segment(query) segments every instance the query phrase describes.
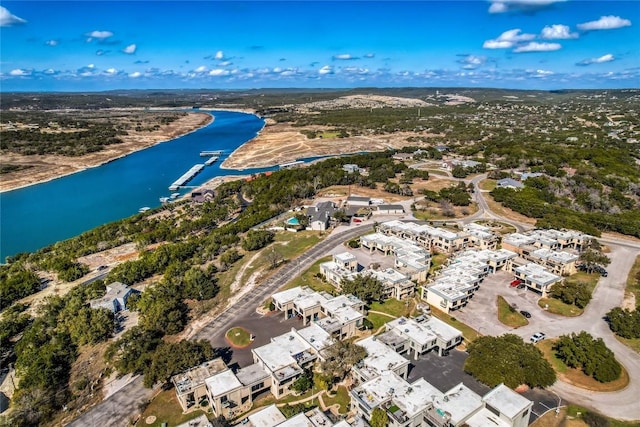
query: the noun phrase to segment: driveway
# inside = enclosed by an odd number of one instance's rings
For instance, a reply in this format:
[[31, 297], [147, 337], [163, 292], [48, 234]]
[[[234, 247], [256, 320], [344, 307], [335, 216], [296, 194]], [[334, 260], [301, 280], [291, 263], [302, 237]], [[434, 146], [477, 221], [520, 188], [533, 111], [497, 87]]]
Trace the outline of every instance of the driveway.
[[[532, 292], [510, 288], [509, 283], [513, 277], [510, 273], [499, 272], [486, 278], [473, 298], [465, 308], [451, 313], [452, 316], [474, 328], [482, 334], [496, 336], [507, 332], [517, 334], [528, 342], [531, 335], [539, 331], [544, 332], [550, 339], [574, 332], [586, 331], [595, 337], [601, 337], [630, 375], [630, 384], [623, 390], [615, 392], [601, 393], [590, 392], [559, 381], [550, 388], [568, 400], [593, 408], [611, 417], [623, 420], [640, 420], [640, 406], [637, 401], [640, 394], [640, 355], [619, 342], [611, 332], [604, 318], [607, 312], [621, 304], [624, 294], [626, 279], [636, 257], [640, 252], [637, 248], [625, 246], [610, 245], [611, 249], [609, 256], [612, 261], [608, 268], [609, 273], [608, 277], [600, 277], [591, 301], [581, 316], [569, 318], [549, 313], [538, 307], [537, 302], [539, 296]], [[497, 320], [496, 297], [501, 294], [509, 303], [515, 303], [521, 309], [528, 311], [532, 314], [528, 325], [516, 329], [505, 326]]]

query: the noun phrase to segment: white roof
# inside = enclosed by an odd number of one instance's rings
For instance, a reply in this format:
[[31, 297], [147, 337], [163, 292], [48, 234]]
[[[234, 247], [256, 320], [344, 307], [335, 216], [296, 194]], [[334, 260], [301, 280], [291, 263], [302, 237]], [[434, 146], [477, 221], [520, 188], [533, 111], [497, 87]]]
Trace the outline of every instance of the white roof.
[[421, 325], [431, 329], [438, 337], [444, 341], [449, 342], [462, 335], [461, 331], [451, 326], [439, 319], [433, 316], [428, 316], [427, 321], [421, 324]]
[[210, 377], [205, 380], [206, 386], [210, 391], [213, 396], [221, 396], [226, 394], [231, 391], [236, 389], [242, 387], [242, 385], [235, 375], [232, 370], [226, 370]]
[[333, 258], [341, 262], [349, 262], [355, 260], [356, 260], [356, 256], [348, 252], [342, 252], [344, 253], [335, 254]]
[[410, 362], [373, 336], [357, 342], [356, 344], [364, 348], [367, 352], [367, 356], [363, 361], [364, 367], [367, 371], [369, 378], [379, 375], [385, 371], [394, 370], [401, 366], [406, 365]]
[[527, 279], [534, 283], [542, 285], [548, 285], [552, 284], [561, 280], [561, 277], [558, 276], [547, 271], [545, 268], [534, 263], [529, 263], [525, 265], [517, 268], [516, 267], [515, 271], [523, 275]]
[[465, 425], [469, 427], [485, 427], [489, 426], [494, 427], [512, 427], [512, 424], [507, 422], [491, 412], [488, 409], [484, 408], [465, 421]]
[[333, 343], [329, 333], [328, 333], [315, 323], [311, 323], [308, 327], [301, 329], [297, 331], [298, 335], [299, 335], [317, 351], [319, 352]]
[[527, 408], [532, 405], [532, 401], [522, 396], [503, 384], [500, 384], [486, 394], [483, 398], [485, 402], [493, 407], [509, 418], [512, 419]]
[[272, 338], [272, 342], [252, 350], [258, 356], [271, 371], [275, 371], [290, 365], [296, 363], [294, 356], [312, 348], [312, 346], [304, 341], [295, 332], [289, 332], [277, 337]]
[[281, 304], [286, 304], [291, 302], [295, 299], [315, 293], [314, 291], [309, 288], [305, 286], [306, 287], [297, 287], [289, 289], [276, 293], [272, 295], [273, 300]]
[[277, 405], [273, 404], [268, 406], [253, 414], [248, 416], [248, 418], [253, 427], [273, 427], [287, 420], [284, 416], [276, 406]]
[[406, 336], [411, 340], [423, 346], [430, 342], [435, 341], [437, 337], [435, 333], [413, 320], [402, 317], [389, 322], [386, 324], [390, 327], [397, 330], [400, 334]]
[[437, 401], [436, 407], [451, 414], [451, 422], [453, 425], [457, 425], [483, 406], [483, 404], [481, 396], [474, 392], [462, 383], [445, 392], [442, 399]]
[[300, 413], [284, 422], [279, 425], [279, 427], [314, 427], [312, 423], [304, 413]]

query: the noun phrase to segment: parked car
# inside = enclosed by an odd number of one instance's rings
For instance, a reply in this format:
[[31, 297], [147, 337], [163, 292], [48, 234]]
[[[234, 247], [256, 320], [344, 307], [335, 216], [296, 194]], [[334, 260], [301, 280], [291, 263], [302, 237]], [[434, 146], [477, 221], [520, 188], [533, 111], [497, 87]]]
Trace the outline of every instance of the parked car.
[[528, 319], [531, 318], [531, 314], [528, 311], [520, 310], [520, 314], [526, 318]]
[[510, 284], [511, 287], [515, 287], [522, 283], [522, 280], [520, 279], [515, 279], [517, 280], [513, 280]]
[[524, 283], [520, 283], [522, 284], [517, 285], [517, 289], [523, 289], [527, 286]]
[[108, 266], [104, 265], [99, 265], [101, 266], [97, 267], [97, 270], [100, 271], [104, 270], [108, 268]]
[[535, 344], [542, 340], [546, 338], [546, 336], [544, 333], [540, 332], [533, 334], [530, 339], [531, 342]]

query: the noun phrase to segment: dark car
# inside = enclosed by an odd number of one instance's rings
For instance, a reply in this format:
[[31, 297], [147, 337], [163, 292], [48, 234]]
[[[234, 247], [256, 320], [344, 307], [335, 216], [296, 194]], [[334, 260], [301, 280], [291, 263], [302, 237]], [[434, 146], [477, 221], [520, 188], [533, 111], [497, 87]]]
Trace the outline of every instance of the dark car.
[[523, 316], [528, 319], [529, 318], [531, 318], [531, 314], [527, 311], [522, 310], [521, 309], [520, 314]]

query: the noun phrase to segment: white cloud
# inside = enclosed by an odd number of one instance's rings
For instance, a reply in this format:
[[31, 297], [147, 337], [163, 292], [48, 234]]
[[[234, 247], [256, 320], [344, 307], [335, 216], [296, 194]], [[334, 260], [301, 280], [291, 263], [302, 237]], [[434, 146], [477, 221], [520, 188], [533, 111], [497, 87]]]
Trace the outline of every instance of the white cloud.
[[222, 60], [224, 58], [224, 54], [223, 51], [219, 50], [221, 51], [217, 51], [214, 57], [214, 59], [218, 60]]
[[373, 53], [368, 53], [363, 56], [366, 58], [374, 58], [375, 56], [375, 54]]
[[620, 18], [619, 16], [614, 16], [611, 15], [607, 16], [602, 16], [597, 20], [576, 25], [581, 30], [585, 31], [598, 30], [605, 30], [616, 29], [628, 26], [631, 26], [631, 21], [627, 19]]
[[127, 54], [133, 54], [135, 53], [137, 48], [136, 44], [132, 44], [127, 46], [121, 51]]
[[521, 33], [521, 29], [514, 29], [503, 32], [498, 38], [485, 41], [482, 47], [488, 49], [493, 49], [508, 48], [513, 47], [516, 43], [535, 39], [535, 34]]
[[489, 13], [500, 13], [522, 11], [529, 11], [546, 7], [558, 2], [562, 2], [566, 0], [490, 0], [491, 4], [489, 8]]
[[135, 72], [133, 72], [129, 74], [129, 77], [134, 78], [138, 78], [142, 76], [142, 73], [137, 71]]
[[576, 65], [583, 66], [587, 66], [587, 65], [603, 63], [614, 61], [616, 59], [613, 54], [606, 54], [599, 57], [586, 59], [577, 63]]
[[500, 49], [509, 48], [513, 46], [513, 43], [508, 41], [486, 40], [483, 44], [483, 48], [488, 49]]
[[541, 39], [571, 39], [578, 38], [578, 33], [571, 33], [569, 26], [558, 24], [553, 25], [544, 27], [541, 33]]
[[327, 65], [324, 66], [318, 70], [318, 74], [323, 75], [329, 74], [333, 74], [333, 69], [331, 66]]
[[207, 67], [203, 65], [198, 67], [193, 71], [196, 73], [203, 73], [208, 71]]
[[27, 22], [27, 21], [17, 16], [12, 14], [9, 10], [4, 7], [0, 6], [0, 27], [7, 27], [18, 24], [23, 24]]
[[225, 76], [230, 74], [229, 70], [223, 69], [212, 69], [209, 73], [210, 76]]
[[233, 64], [231, 61], [222, 61], [217, 65], [224, 67], [229, 66]]
[[114, 75], [118, 73], [118, 70], [115, 68], [110, 68], [106, 70], [105, 69], [105, 73], [109, 75]]
[[53, 39], [51, 40], [47, 40], [45, 43], [45, 45], [53, 47], [57, 46], [60, 43], [57, 40]]
[[474, 69], [478, 67], [483, 65], [488, 59], [484, 56], [471, 55], [467, 55], [460, 58], [457, 62], [463, 65], [463, 68], [468, 69]]
[[517, 53], [538, 52], [542, 52], [555, 51], [561, 49], [561, 45], [557, 43], [548, 43], [530, 42], [526, 44], [518, 47], [512, 52]]
[[12, 76], [26, 76], [31, 75], [31, 71], [22, 69], [14, 69], [9, 72], [9, 74]]
[[54, 70], [55, 69], [50, 68], [48, 69], [43, 70], [43, 73], [46, 75], [53, 75], [58, 73]]
[[358, 58], [352, 55], [347, 53], [348, 54], [338, 54], [333, 56], [332, 59], [335, 60], [351, 60], [358, 59]]
[[109, 31], [108, 31], [95, 30], [85, 35], [88, 37], [87, 41], [90, 42], [95, 38], [96, 39], [103, 40], [113, 36], [113, 32]]

